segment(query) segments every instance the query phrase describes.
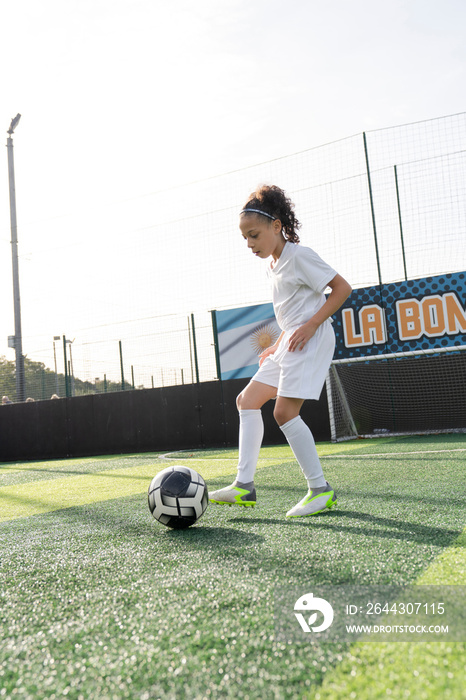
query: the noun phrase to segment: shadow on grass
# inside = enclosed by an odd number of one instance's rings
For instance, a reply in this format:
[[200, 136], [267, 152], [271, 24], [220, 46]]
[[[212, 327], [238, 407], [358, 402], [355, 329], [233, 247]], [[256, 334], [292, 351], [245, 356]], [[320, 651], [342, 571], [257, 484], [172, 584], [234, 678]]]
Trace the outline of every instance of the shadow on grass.
[[204, 526], [194, 527], [178, 530], [166, 529], [165, 536], [177, 543], [186, 543], [192, 546], [206, 547], [216, 549], [220, 546], [226, 546], [236, 548], [246, 545], [255, 545], [265, 542], [266, 538], [264, 536], [242, 530], [231, 528]]
[[[461, 531], [430, 526], [389, 518], [375, 516], [367, 513], [339, 509], [339, 510], [328, 511], [304, 518], [256, 518], [240, 517], [232, 518], [230, 522], [235, 523], [273, 525], [277, 524], [287, 527], [315, 527], [319, 529], [358, 534], [383, 539], [409, 541], [424, 544], [435, 544], [439, 546], [445, 546], [458, 537]], [[352, 519], [359, 522], [354, 525], [348, 524]]]
[[[342, 490], [342, 499], [374, 500], [394, 503], [399, 502], [409, 507], [413, 504], [433, 505], [439, 507], [464, 506], [464, 499], [463, 490], [459, 490], [463, 483], [453, 484], [457, 492], [452, 494], [451, 483], [446, 483], [444, 493], [440, 491], [438, 486], [432, 489], [432, 495], [427, 493], [428, 485], [420, 481], [419, 487], [412, 483], [410, 488], [424, 489], [415, 493], [401, 490], [395, 493], [389, 493], [385, 487], [378, 492], [374, 490], [374, 486], [370, 484], [358, 487], [346, 486]], [[291, 494], [297, 501], [302, 498], [306, 487], [297, 488], [295, 484], [281, 484], [261, 483], [258, 479], [256, 486], [258, 493], [257, 505], [266, 505], [268, 499], [276, 495]], [[211, 492], [214, 488], [223, 488], [228, 483], [219, 481], [217, 482], [209, 482], [209, 489]], [[341, 494], [337, 484], [335, 488], [338, 497]]]
[[[171, 529], [152, 519], [148, 510], [135, 515], [131, 508], [131, 503], [136, 497], [132, 496], [125, 503], [119, 499], [102, 503], [67, 508], [14, 521], [17, 530], [34, 528], [34, 523], [40, 517], [42, 534], [46, 533], [47, 528], [52, 531], [58, 528], [61, 532], [70, 527], [77, 537], [78, 528], [84, 528], [85, 532], [80, 532], [79, 537], [86, 536], [87, 527], [92, 535], [109, 536], [112, 540], [116, 536], [125, 540], [140, 541], [144, 538], [150, 541], [160, 538], [165, 542], [170, 542], [173, 547], [186, 545], [207, 548], [248, 546], [263, 543], [266, 537], [239, 528], [211, 526], [202, 518], [191, 527], [183, 529]], [[119, 513], [112, 512], [111, 507], [118, 504], [122, 507]]]

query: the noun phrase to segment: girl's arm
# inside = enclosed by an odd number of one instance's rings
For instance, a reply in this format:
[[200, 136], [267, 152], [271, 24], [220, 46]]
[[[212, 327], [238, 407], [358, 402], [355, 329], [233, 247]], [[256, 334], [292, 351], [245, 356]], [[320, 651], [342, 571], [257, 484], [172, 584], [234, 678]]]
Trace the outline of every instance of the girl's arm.
[[338, 310], [351, 293], [352, 289], [349, 284], [341, 275], [337, 274], [328, 284], [332, 291], [329, 295], [326, 301], [319, 311], [307, 322], [293, 333], [289, 342], [289, 351], [293, 352], [297, 349], [302, 350], [308, 341], [316, 332], [319, 326], [324, 322]]

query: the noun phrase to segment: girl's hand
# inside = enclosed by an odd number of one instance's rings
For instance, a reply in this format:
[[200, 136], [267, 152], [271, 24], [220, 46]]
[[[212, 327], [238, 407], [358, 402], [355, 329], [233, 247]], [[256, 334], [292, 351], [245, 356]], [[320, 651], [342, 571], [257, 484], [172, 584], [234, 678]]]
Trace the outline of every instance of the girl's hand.
[[290, 352], [294, 352], [296, 350], [302, 350], [310, 339], [314, 336], [317, 330], [317, 326], [313, 325], [308, 322], [299, 328], [294, 332], [290, 338], [288, 348]]
[[265, 359], [276, 351], [276, 347], [277, 346], [273, 345], [265, 349], [259, 356], [259, 366], [261, 366]]

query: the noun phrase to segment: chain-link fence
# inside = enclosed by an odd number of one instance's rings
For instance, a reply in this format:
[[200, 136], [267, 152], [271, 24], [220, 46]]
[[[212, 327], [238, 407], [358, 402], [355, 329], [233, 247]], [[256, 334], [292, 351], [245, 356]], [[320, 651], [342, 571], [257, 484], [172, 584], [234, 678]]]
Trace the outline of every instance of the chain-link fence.
[[[238, 212], [250, 192], [261, 182], [279, 184], [293, 198], [302, 227], [300, 241], [314, 249], [356, 287], [466, 269], [466, 150], [466, 113], [362, 134], [189, 185], [127, 201], [67, 219], [67, 243], [48, 251], [39, 245], [21, 256], [23, 328], [27, 396], [36, 399], [95, 392], [156, 387], [216, 379], [216, 368], [210, 310], [270, 301], [270, 295], [264, 269], [247, 251], [238, 228]], [[0, 393], [15, 401], [14, 354], [5, 347], [0, 365]]]

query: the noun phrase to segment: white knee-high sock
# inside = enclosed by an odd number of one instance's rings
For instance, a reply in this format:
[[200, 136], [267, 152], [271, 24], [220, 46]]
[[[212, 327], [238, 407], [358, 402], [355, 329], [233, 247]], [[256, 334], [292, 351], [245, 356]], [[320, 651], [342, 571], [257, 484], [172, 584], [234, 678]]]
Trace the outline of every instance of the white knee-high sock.
[[261, 410], [239, 410], [240, 423], [239, 436], [239, 455], [237, 481], [241, 483], [249, 483], [253, 481], [263, 437], [264, 432], [264, 428]]
[[280, 426], [300, 466], [307, 481], [309, 488], [317, 488], [324, 487], [326, 483], [320, 461], [318, 457], [313, 436], [309, 428], [299, 416], [297, 417], [281, 426]]

